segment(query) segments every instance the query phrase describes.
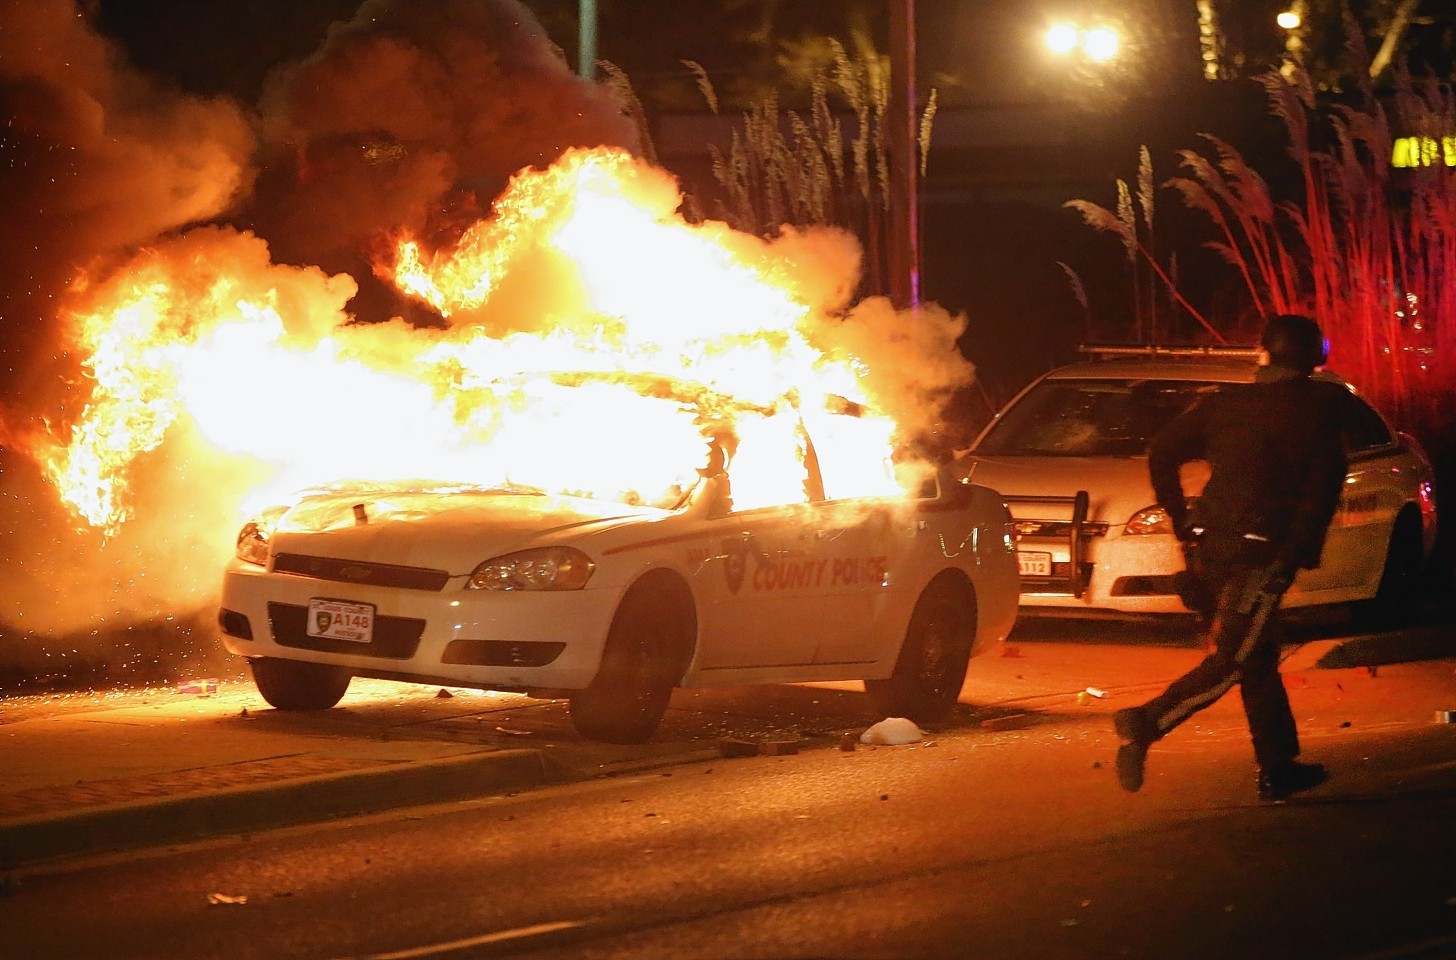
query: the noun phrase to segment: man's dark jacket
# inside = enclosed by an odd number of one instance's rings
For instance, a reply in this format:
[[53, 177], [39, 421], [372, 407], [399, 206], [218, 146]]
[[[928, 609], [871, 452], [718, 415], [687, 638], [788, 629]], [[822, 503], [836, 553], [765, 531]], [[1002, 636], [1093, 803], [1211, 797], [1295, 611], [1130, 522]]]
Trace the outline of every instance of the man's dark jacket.
[[[1201, 527], [1200, 548], [1207, 559], [1283, 566], [1288, 571], [1319, 566], [1327, 529], [1338, 506], [1347, 467], [1341, 431], [1351, 397], [1344, 385], [1300, 375], [1290, 375], [1267, 382], [1230, 385], [1200, 399], [1153, 438], [1149, 450], [1149, 469], [1156, 496], [1180, 532]], [[1194, 460], [1208, 461], [1211, 477], [1189, 513], [1179, 478], [1179, 466]]]

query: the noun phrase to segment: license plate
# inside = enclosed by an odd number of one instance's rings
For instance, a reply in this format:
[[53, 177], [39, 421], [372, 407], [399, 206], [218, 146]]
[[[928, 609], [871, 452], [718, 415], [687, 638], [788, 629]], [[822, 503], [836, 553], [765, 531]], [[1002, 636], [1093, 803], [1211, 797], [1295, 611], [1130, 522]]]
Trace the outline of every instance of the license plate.
[[1017, 552], [1020, 577], [1049, 577], [1052, 573], [1052, 561], [1050, 553], [1040, 552]]
[[375, 605], [314, 598], [310, 601], [306, 631], [309, 637], [341, 640], [362, 643], [371, 643], [375, 612]]

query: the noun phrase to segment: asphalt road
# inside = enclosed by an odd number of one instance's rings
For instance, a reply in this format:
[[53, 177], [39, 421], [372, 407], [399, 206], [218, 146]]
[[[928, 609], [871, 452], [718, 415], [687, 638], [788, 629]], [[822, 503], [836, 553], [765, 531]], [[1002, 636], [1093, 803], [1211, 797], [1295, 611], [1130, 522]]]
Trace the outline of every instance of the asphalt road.
[[[1204, 712], [1150, 753], [1148, 784], [1133, 796], [1116, 787], [1105, 704], [1081, 705], [1066, 695], [1065, 676], [1108, 677], [1147, 659], [1148, 646], [1027, 639], [1023, 656], [995, 663], [1000, 679], [967, 683], [971, 695], [1020, 684], [1003, 705], [1018, 703], [1039, 715], [1033, 726], [956, 722], [917, 743], [841, 750], [836, 744], [785, 755], [690, 761], [651, 771], [128, 854], [65, 862], [29, 872], [0, 897], [0, 955], [20, 957], [208, 958], [465, 957], [506, 955], [585, 958], [985, 958], [1176, 957], [1383, 958], [1456, 956], [1456, 726], [1434, 723], [1431, 707], [1456, 699], [1456, 661], [1297, 669], [1290, 686], [1308, 756], [1332, 766], [1332, 783], [1284, 804], [1255, 800], [1247, 738], [1235, 696]], [[753, 708], [755, 694], [739, 692], [739, 706]]]

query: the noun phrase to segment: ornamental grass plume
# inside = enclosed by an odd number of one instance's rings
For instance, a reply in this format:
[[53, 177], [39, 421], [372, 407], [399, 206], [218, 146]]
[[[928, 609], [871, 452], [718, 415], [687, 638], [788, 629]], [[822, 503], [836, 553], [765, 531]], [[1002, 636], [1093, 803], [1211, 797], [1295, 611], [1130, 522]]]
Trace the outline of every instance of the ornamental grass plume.
[[[1398, 69], [1392, 91], [1378, 94], [1366, 82], [1339, 103], [1321, 105], [1303, 71], [1295, 67], [1261, 77], [1270, 110], [1283, 124], [1295, 173], [1296, 197], [1276, 201], [1264, 179], [1231, 144], [1203, 133], [1208, 152], [1179, 151], [1182, 174], [1162, 184], [1177, 193], [1187, 207], [1206, 216], [1215, 234], [1206, 244], [1237, 272], [1248, 302], [1234, 314], [1309, 313], [1320, 321], [1331, 341], [1330, 366], [1354, 384], [1401, 427], [1432, 443], [1456, 438], [1456, 412], [1448, 401], [1456, 382], [1456, 210], [1456, 102], [1450, 86], [1431, 80], [1417, 82]], [[1081, 200], [1069, 202], [1091, 227], [1115, 233], [1168, 288], [1168, 293], [1219, 340], [1230, 326], [1227, 318], [1205, 318], [1177, 292], [1173, 277], [1154, 260], [1147, 237], [1152, 233], [1151, 203], [1140, 202], [1146, 214], [1142, 232], [1126, 206], [1127, 185], [1120, 183], [1117, 213]], [[1398, 133], [1410, 138], [1404, 155], [1415, 158], [1408, 167], [1392, 167]]]

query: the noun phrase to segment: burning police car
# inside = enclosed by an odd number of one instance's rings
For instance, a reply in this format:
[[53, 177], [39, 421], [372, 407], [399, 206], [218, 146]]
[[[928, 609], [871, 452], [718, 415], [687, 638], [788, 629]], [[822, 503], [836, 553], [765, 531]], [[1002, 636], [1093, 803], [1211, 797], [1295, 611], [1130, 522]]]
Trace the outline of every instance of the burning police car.
[[875, 710], [924, 722], [941, 717], [955, 704], [971, 656], [1006, 637], [1016, 617], [1019, 577], [1006, 508], [997, 492], [939, 474], [920, 483], [916, 495], [835, 496], [832, 457], [818, 456], [800, 421], [795, 474], [796, 502], [762, 504], [749, 491], [754, 452], [748, 438], [711, 446], [707, 466], [690, 465], [691, 480], [656, 502], [575, 496], [509, 484], [381, 483], [339, 484], [313, 490], [247, 523], [225, 573], [219, 619], [228, 651], [249, 659], [259, 690], [268, 703], [285, 710], [327, 709], [342, 699], [353, 675], [568, 698], [573, 725], [588, 738], [624, 743], [645, 741], [656, 731], [675, 687], [863, 679]]

